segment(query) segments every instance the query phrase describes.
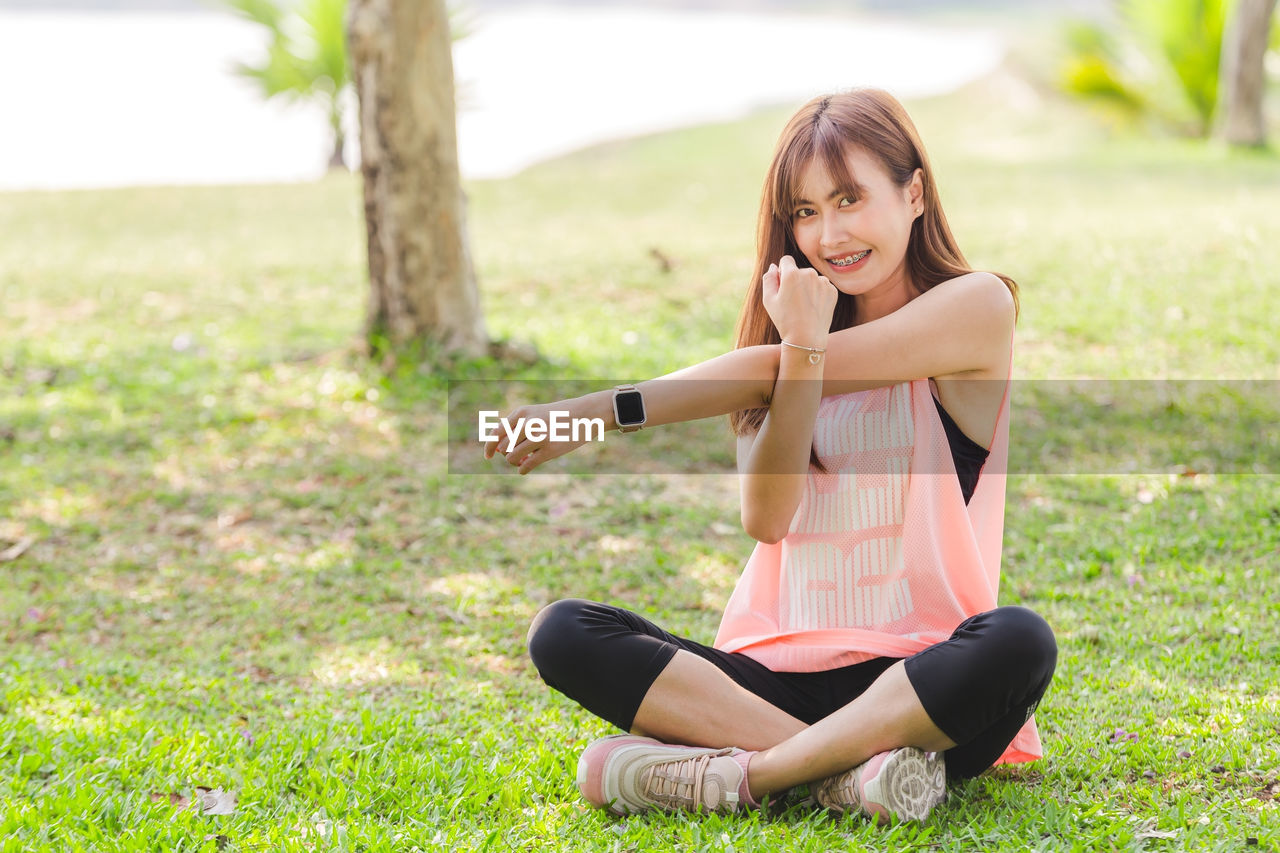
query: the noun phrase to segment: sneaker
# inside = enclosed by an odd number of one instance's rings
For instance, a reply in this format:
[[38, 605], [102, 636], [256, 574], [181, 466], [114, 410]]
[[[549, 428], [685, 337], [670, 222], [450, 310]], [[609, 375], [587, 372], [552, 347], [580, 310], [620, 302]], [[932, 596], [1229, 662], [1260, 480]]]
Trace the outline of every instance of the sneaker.
[[854, 768], [826, 779], [815, 786], [814, 796], [821, 805], [840, 812], [857, 811], [875, 820], [923, 821], [934, 807], [946, 798], [944, 757], [938, 753], [926, 753], [916, 748], [907, 747], [882, 752]]
[[583, 752], [578, 764], [577, 783], [585, 799], [597, 807], [603, 807], [620, 816], [654, 809], [721, 812], [737, 810], [740, 804], [752, 804], [746, 788], [746, 760], [749, 754], [735, 748], [713, 749], [665, 744], [652, 738], [616, 734], [596, 741]]

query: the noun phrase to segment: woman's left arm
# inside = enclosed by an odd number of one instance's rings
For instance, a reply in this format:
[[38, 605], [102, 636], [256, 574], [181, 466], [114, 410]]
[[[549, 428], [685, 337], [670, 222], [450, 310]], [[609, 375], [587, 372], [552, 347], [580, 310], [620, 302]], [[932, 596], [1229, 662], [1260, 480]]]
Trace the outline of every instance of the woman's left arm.
[[[1000, 279], [989, 273], [975, 272], [941, 283], [885, 317], [831, 334], [828, 339], [822, 396], [896, 384], [914, 379], [967, 373], [977, 378], [994, 375], [1006, 368], [1015, 312], [1012, 295]], [[649, 426], [699, 419], [768, 405], [778, 375], [781, 346], [761, 345], [737, 349], [666, 376], [640, 383]], [[521, 407], [507, 417], [514, 422], [517, 417], [545, 417], [551, 411], [568, 411], [572, 417], [601, 418], [609, 431], [615, 428], [611, 390], [603, 390], [569, 400]], [[523, 474], [586, 443], [530, 441], [527, 437], [503, 451], [505, 458]], [[500, 441], [494, 439], [483, 446], [486, 459], [499, 452]]]
[[831, 334], [828, 340], [823, 388], [823, 397], [890, 385], [912, 380], [967, 374], [975, 378], [1005, 374], [1016, 313], [1012, 294], [1001, 279], [988, 272], [972, 272], [941, 283], [887, 316]]

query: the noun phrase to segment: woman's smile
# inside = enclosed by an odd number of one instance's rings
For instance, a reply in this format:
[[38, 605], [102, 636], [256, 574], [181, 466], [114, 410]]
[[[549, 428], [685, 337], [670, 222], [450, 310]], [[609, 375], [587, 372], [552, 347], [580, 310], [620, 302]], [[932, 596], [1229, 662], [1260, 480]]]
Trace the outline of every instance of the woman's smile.
[[871, 249], [867, 249], [859, 252], [827, 257], [826, 261], [839, 272], [846, 272], [861, 265], [871, 253]]

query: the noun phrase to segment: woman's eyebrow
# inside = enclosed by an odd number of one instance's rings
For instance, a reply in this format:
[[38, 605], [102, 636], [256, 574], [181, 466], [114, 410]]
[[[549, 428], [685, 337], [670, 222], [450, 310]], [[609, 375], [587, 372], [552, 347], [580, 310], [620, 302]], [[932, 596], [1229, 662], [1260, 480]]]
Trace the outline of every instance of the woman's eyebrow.
[[[859, 184], [854, 183], [850, 188], [837, 188], [831, 191], [827, 197], [828, 202], [847, 195], [861, 196], [866, 194], [866, 188]], [[813, 202], [805, 198], [797, 198], [792, 206], [808, 205], [812, 205]]]
[[848, 195], [861, 196], [866, 194], [866, 187], [854, 181], [849, 187], [834, 189], [828, 196], [828, 201], [838, 199], [836, 198]]

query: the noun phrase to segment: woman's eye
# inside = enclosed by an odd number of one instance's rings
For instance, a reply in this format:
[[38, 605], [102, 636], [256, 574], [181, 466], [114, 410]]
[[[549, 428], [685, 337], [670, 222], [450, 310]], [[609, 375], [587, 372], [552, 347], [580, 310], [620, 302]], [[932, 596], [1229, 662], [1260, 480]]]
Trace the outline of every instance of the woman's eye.
[[794, 218], [799, 219], [807, 218], [814, 215], [815, 211], [811, 208], [803, 208], [797, 209], [794, 214]]
[[850, 206], [856, 203], [857, 200], [854, 198], [846, 196], [846, 197], [841, 198], [838, 204], [842, 207]]

